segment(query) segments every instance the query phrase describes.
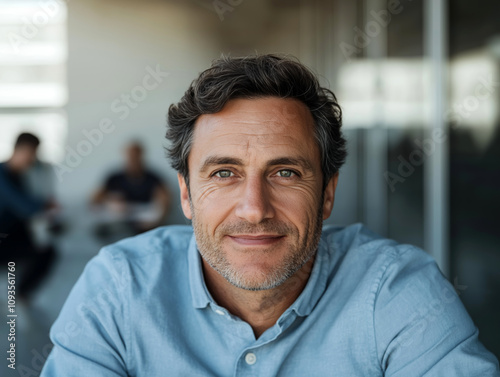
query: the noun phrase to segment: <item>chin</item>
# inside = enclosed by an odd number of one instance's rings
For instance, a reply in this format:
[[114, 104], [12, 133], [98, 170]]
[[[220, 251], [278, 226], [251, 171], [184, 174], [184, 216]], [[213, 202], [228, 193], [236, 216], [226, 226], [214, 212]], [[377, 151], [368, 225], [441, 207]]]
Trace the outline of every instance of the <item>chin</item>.
[[239, 268], [231, 268], [230, 271], [226, 270], [221, 272], [228, 282], [239, 288], [255, 291], [272, 289], [282, 284], [286, 279], [286, 274], [272, 267], [266, 266], [256, 266], [252, 267], [246, 266]]

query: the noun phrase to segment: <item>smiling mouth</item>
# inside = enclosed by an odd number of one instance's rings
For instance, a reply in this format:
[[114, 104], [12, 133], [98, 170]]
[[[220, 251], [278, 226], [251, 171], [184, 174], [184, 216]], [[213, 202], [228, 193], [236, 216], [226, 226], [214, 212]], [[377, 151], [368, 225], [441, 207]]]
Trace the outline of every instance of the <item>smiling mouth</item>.
[[257, 246], [260, 245], [269, 245], [281, 240], [286, 236], [280, 235], [265, 235], [267, 234], [257, 235], [253, 234], [249, 235], [243, 235], [228, 235], [229, 238], [235, 242], [241, 245]]

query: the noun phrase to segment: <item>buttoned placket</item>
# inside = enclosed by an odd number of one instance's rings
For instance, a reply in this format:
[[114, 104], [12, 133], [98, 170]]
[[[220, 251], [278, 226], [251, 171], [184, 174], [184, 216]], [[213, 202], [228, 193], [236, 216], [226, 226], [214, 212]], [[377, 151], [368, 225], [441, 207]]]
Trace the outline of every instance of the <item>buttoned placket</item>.
[[[233, 315], [224, 308], [215, 303], [204, 282], [201, 267], [201, 259], [193, 236], [190, 246], [191, 257], [190, 264], [191, 288], [193, 295], [193, 303], [195, 307], [208, 309], [207, 305], [220, 321], [230, 321], [220, 323], [223, 327], [235, 325], [228, 334], [234, 335], [249, 343], [239, 354], [235, 361], [234, 377], [265, 375], [265, 370], [260, 370], [266, 363], [266, 355], [262, 349], [264, 345], [269, 345], [299, 317], [304, 317], [308, 315], [324, 289], [326, 278], [321, 268], [321, 263], [328, 259], [328, 255], [322, 254], [316, 261], [305, 289], [294, 304], [284, 312], [275, 325], [268, 329], [256, 340], [251, 327], [248, 323]], [[320, 241], [319, 249], [323, 248], [324, 253], [326, 250], [326, 245]]]

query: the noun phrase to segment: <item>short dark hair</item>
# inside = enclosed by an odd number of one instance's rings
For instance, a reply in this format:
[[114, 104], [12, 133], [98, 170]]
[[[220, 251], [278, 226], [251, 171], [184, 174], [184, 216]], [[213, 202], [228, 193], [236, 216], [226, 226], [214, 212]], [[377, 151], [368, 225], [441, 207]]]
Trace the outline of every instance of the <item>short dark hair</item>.
[[309, 108], [315, 123], [315, 135], [320, 151], [324, 187], [343, 164], [347, 155], [346, 142], [341, 131], [342, 116], [341, 109], [333, 92], [327, 88], [321, 87], [316, 77], [310, 70], [295, 59], [269, 54], [237, 58], [223, 57], [213, 62], [210, 68], [202, 72], [198, 78], [192, 82], [179, 103], [170, 105], [168, 113], [168, 126], [166, 137], [171, 143], [167, 150], [167, 154], [170, 159], [172, 167], [176, 170], [188, 181], [188, 160], [195, 123], [200, 115], [218, 113], [229, 100], [240, 98], [248, 99], [266, 97], [292, 98], [301, 101]]
[[34, 135], [30, 133], [21, 133], [16, 140], [14, 148], [16, 148], [20, 146], [29, 146], [34, 148], [35, 149], [39, 146], [40, 142], [39, 138]]

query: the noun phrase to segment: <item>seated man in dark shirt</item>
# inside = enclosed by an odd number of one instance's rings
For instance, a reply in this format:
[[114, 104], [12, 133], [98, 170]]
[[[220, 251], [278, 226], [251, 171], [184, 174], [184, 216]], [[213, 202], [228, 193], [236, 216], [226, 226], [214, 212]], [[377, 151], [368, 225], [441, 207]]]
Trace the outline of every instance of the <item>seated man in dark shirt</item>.
[[98, 235], [107, 235], [116, 223], [124, 224], [132, 233], [137, 234], [161, 225], [168, 212], [170, 200], [168, 189], [159, 177], [144, 166], [143, 157], [143, 148], [138, 142], [132, 142], [126, 149], [126, 165], [124, 170], [111, 174], [106, 180], [104, 186], [95, 193], [92, 199], [92, 204], [100, 205], [104, 208], [98, 228]]
[[29, 170], [36, 161], [36, 153], [40, 140], [35, 136], [28, 133], [22, 133], [18, 138], [15, 144], [13, 154], [9, 160], [0, 164], [0, 259], [1, 263], [13, 262], [24, 265], [25, 270], [17, 286], [17, 298], [26, 300], [48, 271], [55, 257], [55, 253], [52, 247], [42, 247], [34, 242], [30, 226], [30, 220], [34, 215], [55, 206], [52, 201], [45, 201], [32, 195], [24, 184], [23, 174]]

